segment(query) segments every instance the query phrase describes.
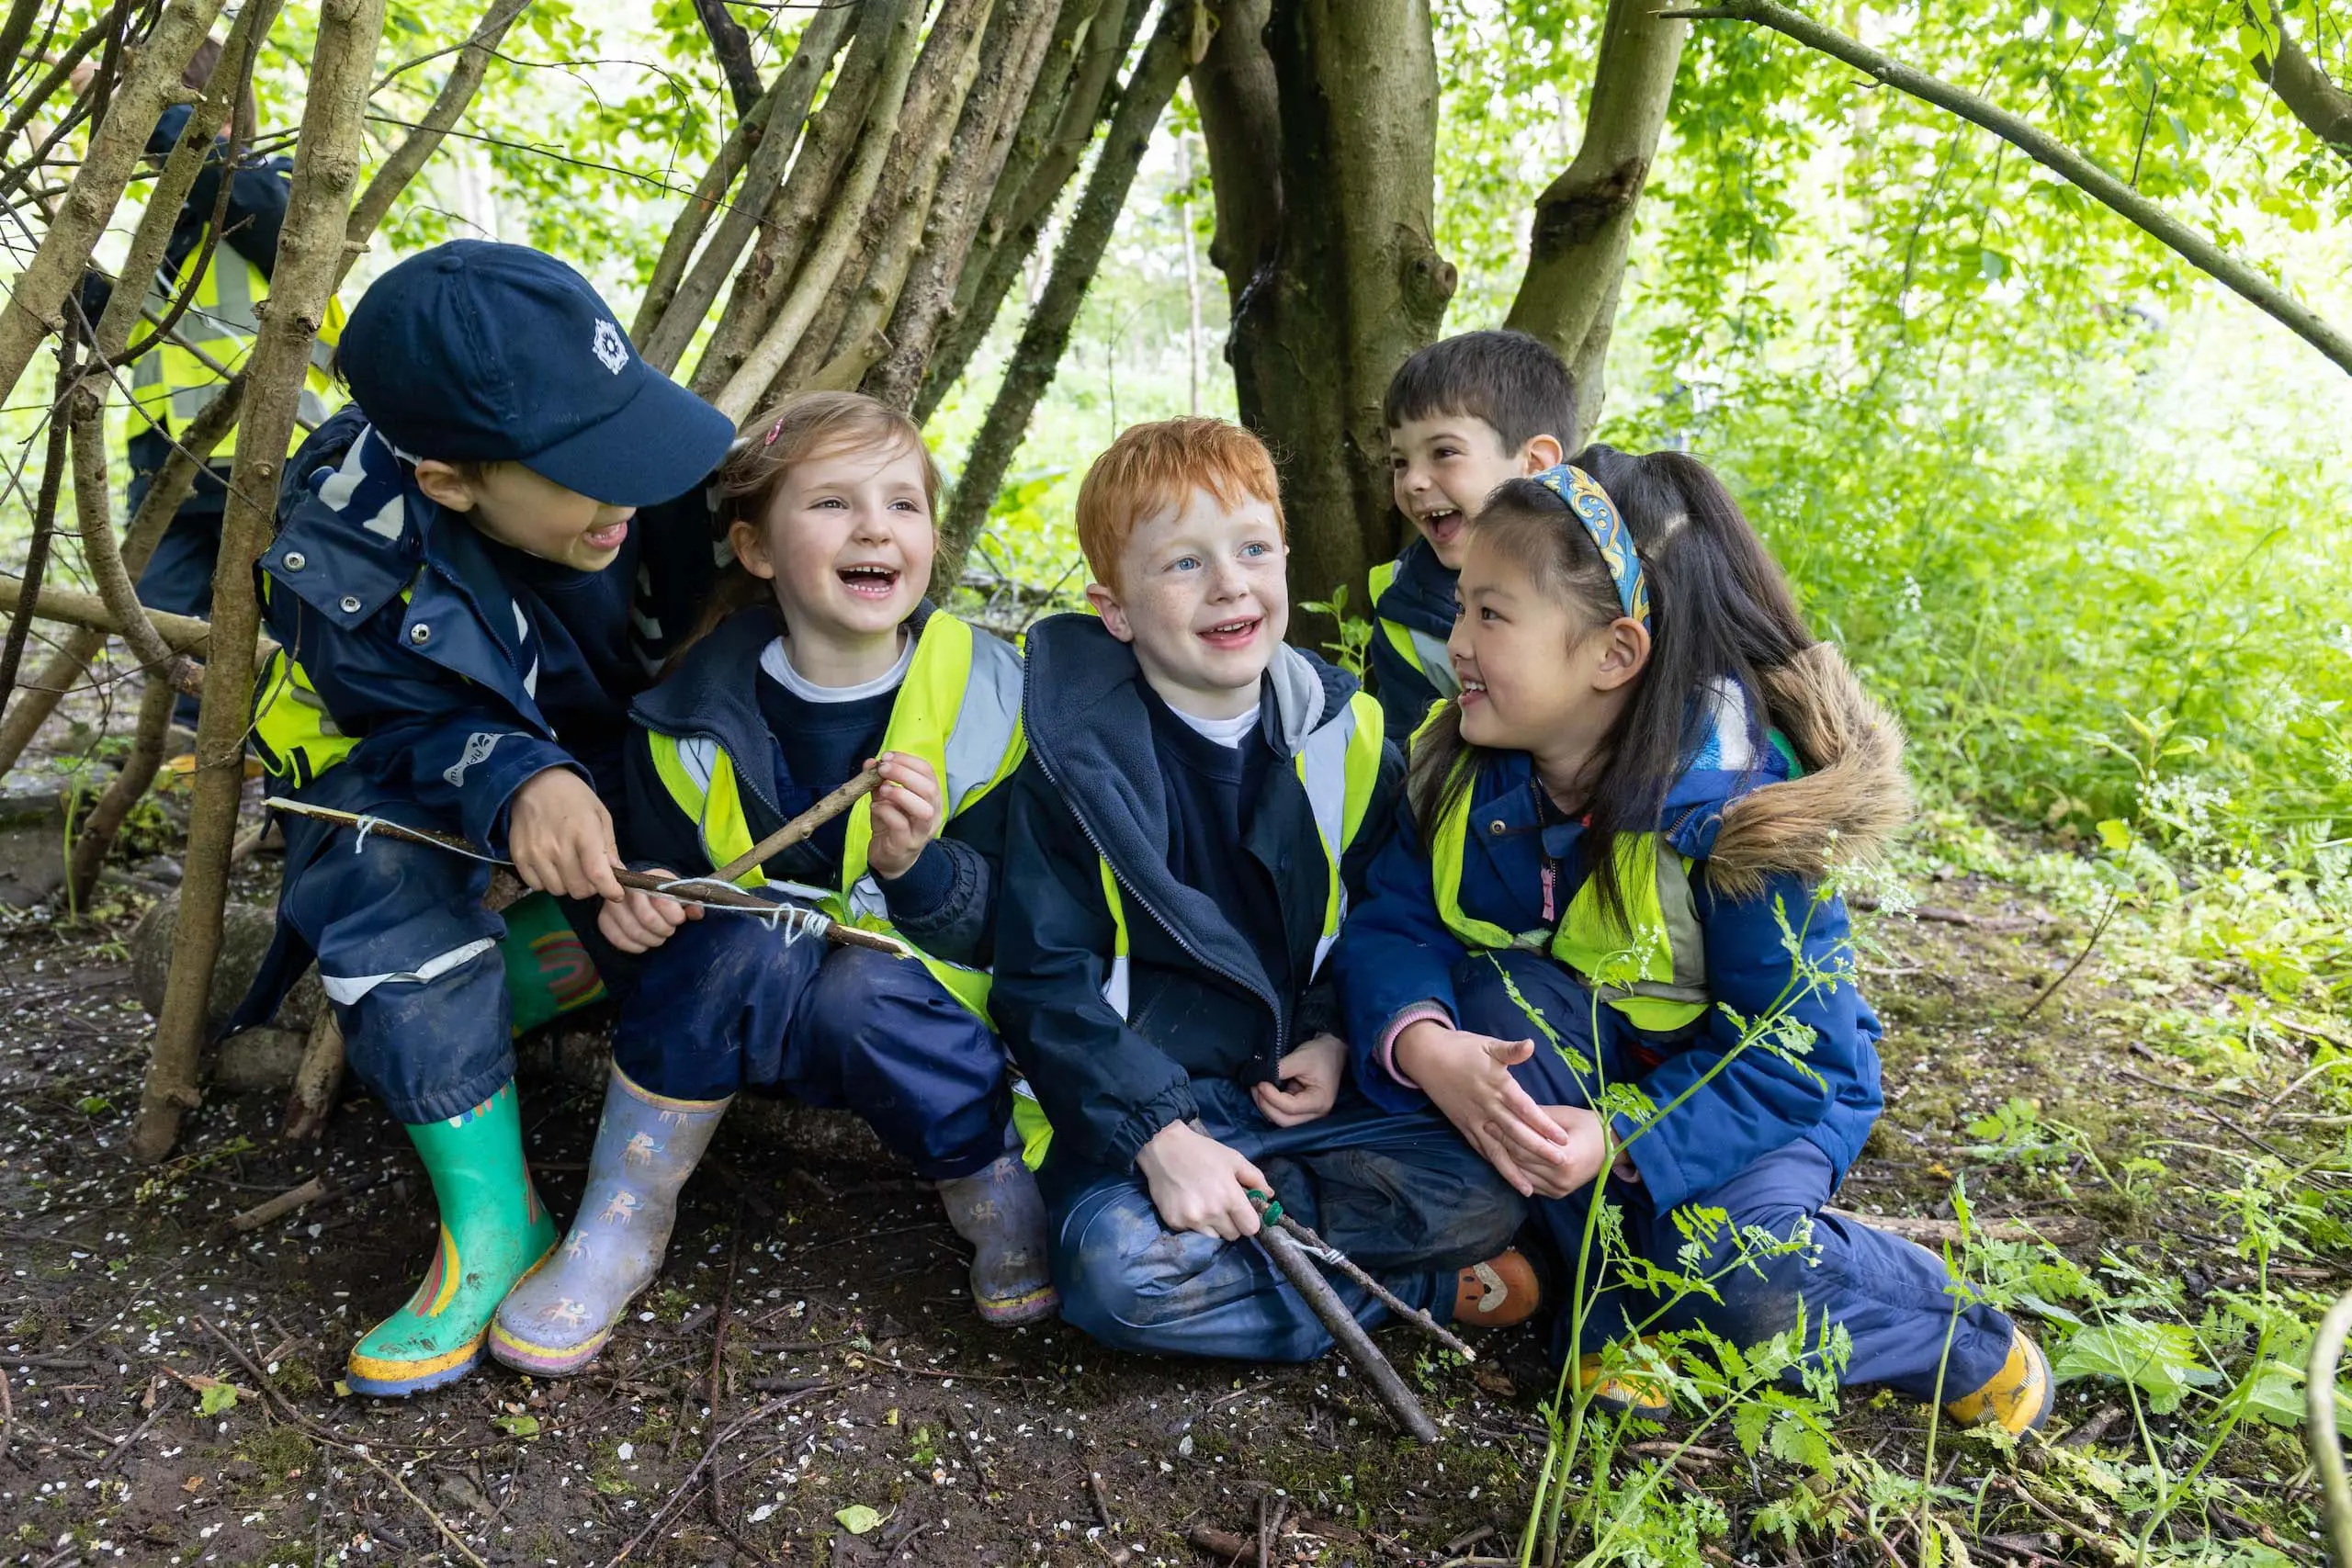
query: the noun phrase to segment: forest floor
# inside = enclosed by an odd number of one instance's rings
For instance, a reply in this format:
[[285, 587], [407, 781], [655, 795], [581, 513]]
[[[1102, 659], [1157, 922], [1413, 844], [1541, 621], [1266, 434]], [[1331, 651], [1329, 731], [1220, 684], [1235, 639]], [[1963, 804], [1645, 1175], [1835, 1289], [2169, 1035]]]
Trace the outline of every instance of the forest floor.
[[[1109, 1353], [1061, 1325], [991, 1332], [968, 1312], [963, 1252], [927, 1190], [887, 1169], [810, 1163], [730, 1128], [687, 1191], [663, 1276], [589, 1373], [537, 1384], [496, 1369], [405, 1404], [336, 1393], [352, 1336], [406, 1298], [435, 1235], [435, 1207], [403, 1136], [372, 1103], [348, 1099], [317, 1145], [278, 1139], [279, 1095], [213, 1093], [165, 1166], [140, 1167], [125, 1150], [150, 1025], [131, 992], [124, 942], [141, 896], [119, 890], [80, 921], [38, 908], [0, 921], [0, 1558], [51, 1568], [80, 1562], [1018, 1563], [1438, 1563], [1513, 1551], [1546, 1437], [1538, 1405], [1552, 1385], [1533, 1331], [1500, 1336], [1471, 1368], [1395, 1328], [1378, 1337], [1445, 1429], [1430, 1449], [1402, 1439], [1344, 1365], [1188, 1364]], [[2238, 1367], [2266, 1313], [2303, 1322], [2352, 1280], [2352, 1256], [2281, 1239], [2249, 1252], [2248, 1171], [2278, 1169], [2277, 1202], [2342, 1206], [2305, 1168], [2344, 1140], [2312, 1088], [2278, 1105], [2319, 1044], [2217, 1051], [2209, 1043], [2246, 994], [2227, 974], [2157, 981], [2098, 946], [2038, 1010], [2026, 1010], [2086, 949], [2091, 921], [2050, 913], [2013, 885], [1929, 872], [1924, 917], [1868, 919], [1862, 979], [1886, 1023], [1887, 1114], [1838, 1201], [1863, 1213], [1948, 1219], [1962, 1175], [1977, 1224], [2022, 1216], [2058, 1246], [1976, 1239], [1967, 1253], [2050, 1314], [2038, 1333], [2075, 1332], [2093, 1303], [2109, 1340], [2146, 1327], [2175, 1361], [2066, 1381], [2045, 1448], [1931, 1431], [1924, 1408], [1851, 1390], [1824, 1452], [1746, 1422], [1636, 1434], [1615, 1462], [1666, 1471], [1658, 1489], [1708, 1533], [1693, 1549], [1620, 1540], [1648, 1562], [1853, 1563], [2318, 1560], [2309, 1464], [2286, 1418], [2225, 1421], [2213, 1363]], [[560, 1218], [578, 1201], [594, 1100], [561, 1081], [525, 1080], [526, 1129], [543, 1191]], [[249, 1234], [226, 1220], [315, 1176], [333, 1195]], [[1926, 1533], [1910, 1512], [1923, 1473], [1937, 1479]], [[1187, 1543], [1200, 1527], [1233, 1534], [1222, 1557]]]

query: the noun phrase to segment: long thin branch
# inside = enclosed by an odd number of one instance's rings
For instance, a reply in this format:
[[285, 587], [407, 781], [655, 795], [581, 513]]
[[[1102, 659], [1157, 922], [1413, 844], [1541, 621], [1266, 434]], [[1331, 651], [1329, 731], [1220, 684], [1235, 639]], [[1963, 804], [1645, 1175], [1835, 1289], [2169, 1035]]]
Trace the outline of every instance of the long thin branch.
[[[0, 647], [0, 694], [12, 689], [32, 624], [51, 544], [62, 473], [66, 464], [68, 429], [59, 409], [53, 407], [23, 576], [24, 600], [14, 608], [4, 649]], [[71, 378], [71, 348], [60, 351], [60, 379]]]
[[86, 908], [106, 861], [132, 807], [149, 792], [160, 768], [177, 696], [175, 688], [163, 680], [151, 680], [143, 689], [131, 751], [75, 835], [69, 861], [67, 882], [69, 908]]
[[694, 9], [718, 59], [739, 116], [747, 116], [764, 95], [747, 30], [728, 12], [724, 0], [693, 0]]
[[192, 663], [174, 649], [150, 619], [124, 564], [114, 532], [103, 427], [104, 402], [86, 380], [70, 389], [62, 401], [70, 424], [76, 505], [85, 566], [119, 630], [141, 665], [165, 673], [172, 684], [193, 694], [203, 688]]
[[[36, 594], [27, 595], [23, 579], [0, 575], [0, 612], [14, 613], [30, 601], [35, 618], [110, 634], [119, 633], [119, 623], [111, 609], [96, 594], [52, 584], [42, 585]], [[145, 616], [174, 652], [202, 660], [209, 655], [212, 643], [212, 624], [201, 618], [146, 608]], [[277, 646], [264, 638], [256, 640], [256, 649]]]
[[959, 552], [977, 537], [1042, 394], [1050, 386], [1152, 133], [1187, 66], [1190, 10], [1181, 0], [1171, 0], [1121, 95], [1111, 128], [1053, 261], [1050, 276], [1027, 322], [954, 493], [942, 534], [950, 550]]
[[294, 171], [269, 303], [246, 366], [253, 389], [232, 476], [214, 581], [212, 679], [200, 715], [180, 915], [174, 931], [170, 971], [130, 1145], [135, 1156], [151, 1163], [169, 1153], [185, 1112], [201, 1101], [196, 1068], [203, 1041], [243, 784], [242, 761], [259, 621], [253, 567], [265, 541], [312, 343], [346, 261], [352, 194], [357, 184], [369, 70], [384, 21], [385, 0], [323, 0]]
[[346, 225], [346, 242], [354, 247], [364, 246], [404, 188], [437, 148], [472, 100], [499, 42], [531, 0], [493, 0], [459, 52], [458, 58], [431, 107], [379, 170], [352, 208]]
[[2079, 153], [1982, 98], [1901, 63], [1772, 0], [1726, 0], [1722, 4], [1702, 8], [1660, 12], [1663, 17], [1703, 20], [1733, 19], [1768, 28], [1839, 61], [1889, 86], [1945, 109], [1997, 135], [2136, 225], [2293, 332], [2347, 373], [2352, 373], [2352, 339], [2262, 276]]

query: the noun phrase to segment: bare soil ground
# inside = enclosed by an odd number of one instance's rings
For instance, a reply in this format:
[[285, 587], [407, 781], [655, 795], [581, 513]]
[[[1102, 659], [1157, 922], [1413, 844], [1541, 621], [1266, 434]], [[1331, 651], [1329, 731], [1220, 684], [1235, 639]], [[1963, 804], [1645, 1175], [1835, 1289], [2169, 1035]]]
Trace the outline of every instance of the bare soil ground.
[[[150, 1022], [130, 993], [123, 942], [140, 897], [120, 891], [83, 922], [15, 914], [0, 935], [0, 1559], [53, 1568], [68, 1563], [1124, 1563], [1209, 1562], [1186, 1538], [1200, 1526], [1240, 1534], [1246, 1562], [1423, 1564], [1511, 1550], [1544, 1439], [1537, 1403], [1551, 1384], [1532, 1331], [1499, 1337], [1475, 1370], [1443, 1362], [1399, 1329], [1380, 1338], [1447, 1431], [1435, 1449], [1403, 1440], [1343, 1365], [1188, 1364], [1108, 1353], [1061, 1325], [1008, 1333], [982, 1328], [961, 1293], [965, 1258], [929, 1192], [889, 1171], [816, 1163], [730, 1130], [689, 1188], [664, 1276], [599, 1364], [571, 1382], [535, 1384], [496, 1369], [407, 1404], [338, 1396], [333, 1388], [353, 1335], [406, 1298], [435, 1235], [432, 1197], [400, 1131], [369, 1101], [347, 1100], [319, 1146], [281, 1143], [276, 1096], [214, 1093], [165, 1167], [140, 1168], [124, 1151]], [[2291, 1133], [2246, 1125], [2243, 1109], [2292, 1071], [2283, 1060], [2265, 1083], [2220, 1081], [2143, 1043], [2146, 1001], [2106, 979], [2097, 954], [2030, 1021], [2021, 1010], [2080, 952], [2086, 933], [1961, 878], [1935, 887], [1932, 901], [1977, 922], [1880, 919], [1864, 980], [1888, 1023], [1889, 1113], [1839, 1201], [1867, 1213], [1946, 1215], [1953, 1172], [1966, 1170], [1978, 1213], [2072, 1220], [2070, 1255], [2093, 1262], [2104, 1250], [2180, 1272], [2193, 1296], [2244, 1280], [2200, 1192], [2234, 1181], [2233, 1161]], [[2014, 1458], [1946, 1435], [1936, 1466], [1980, 1498], [1970, 1524], [1978, 1562], [2111, 1562], [2098, 1527], [2003, 1483]], [[1879, 1563], [1913, 1558], [1843, 1528], [1789, 1545], [1748, 1533], [1755, 1510], [1789, 1492], [1797, 1473], [1713, 1438], [1679, 1480], [1730, 1516], [1713, 1561]], [[2316, 1557], [2294, 1435], [2249, 1422], [2223, 1452], [2239, 1503], [2181, 1521], [2187, 1540], [2266, 1542], [2294, 1560]], [[2125, 1195], [2075, 1160], [2051, 1176], [1967, 1165], [1965, 1122], [2015, 1096], [2093, 1133], [2109, 1163], [2173, 1139], [2162, 1191]], [[526, 1079], [526, 1137], [544, 1192], [560, 1218], [576, 1203], [594, 1107], [578, 1089]], [[1854, 1390], [1839, 1426], [1848, 1445], [1917, 1474], [1928, 1429], [1923, 1409]], [[2133, 1426], [2115, 1388], [2086, 1381], [2062, 1389], [2053, 1432], [2111, 1449]], [[227, 1229], [228, 1218], [317, 1175], [334, 1195], [249, 1234]], [[2343, 1286], [2345, 1258], [2296, 1264], [2311, 1290]], [[2219, 989], [2163, 998], [2173, 1010], [2225, 1004]], [[2194, 1425], [2155, 1422], [2159, 1443], [2189, 1444]], [[878, 1521], [854, 1534], [840, 1516], [861, 1505]]]

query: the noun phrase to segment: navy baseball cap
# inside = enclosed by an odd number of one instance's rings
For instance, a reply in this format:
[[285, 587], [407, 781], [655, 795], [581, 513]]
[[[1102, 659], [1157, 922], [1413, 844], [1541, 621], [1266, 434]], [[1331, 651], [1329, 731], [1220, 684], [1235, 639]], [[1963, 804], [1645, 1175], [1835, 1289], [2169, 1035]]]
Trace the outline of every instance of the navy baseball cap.
[[542, 252], [514, 244], [460, 239], [402, 260], [375, 281], [350, 314], [337, 351], [343, 373], [361, 411], [403, 455], [451, 462], [518, 462], [557, 484], [609, 505], [647, 507], [685, 493], [716, 468], [736, 434], [732, 423], [710, 404], [645, 363], [633, 349], [614, 314], [579, 272]]

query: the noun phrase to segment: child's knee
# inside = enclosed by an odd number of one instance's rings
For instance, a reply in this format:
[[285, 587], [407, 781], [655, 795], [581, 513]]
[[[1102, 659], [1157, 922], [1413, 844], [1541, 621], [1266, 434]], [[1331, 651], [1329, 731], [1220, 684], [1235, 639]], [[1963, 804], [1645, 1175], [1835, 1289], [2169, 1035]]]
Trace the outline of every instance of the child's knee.
[[1215, 1306], [1206, 1295], [1207, 1276], [1225, 1243], [1197, 1233], [1170, 1231], [1161, 1222], [1148, 1195], [1138, 1189], [1119, 1193], [1102, 1203], [1086, 1203], [1066, 1219], [1057, 1238], [1053, 1270], [1065, 1320], [1097, 1340], [1121, 1348], [1150, 1348], [1159, 1331]]

